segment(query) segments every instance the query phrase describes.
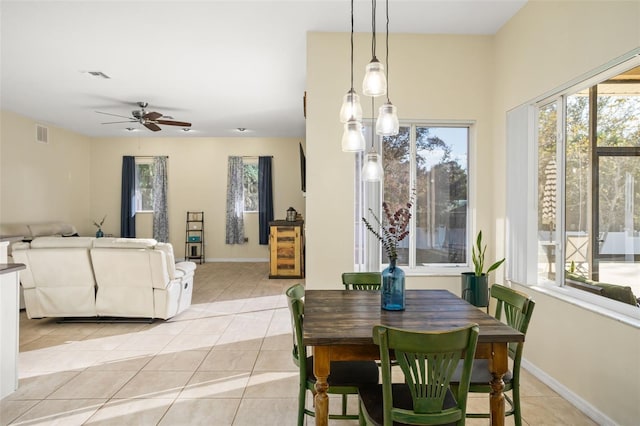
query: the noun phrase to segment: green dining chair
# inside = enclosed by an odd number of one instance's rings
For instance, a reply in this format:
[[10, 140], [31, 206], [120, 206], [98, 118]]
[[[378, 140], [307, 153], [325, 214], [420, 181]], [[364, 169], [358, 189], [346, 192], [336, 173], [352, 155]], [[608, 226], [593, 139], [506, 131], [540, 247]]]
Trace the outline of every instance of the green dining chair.
[[[381, 425], [388, 426], [400, 424], [440, 425], [447, 424], [464, 425], [469, 382], [479, 333], [478, 324], [470, 324], [465, 327], [447, 330], [421, 332], [383, 326], [375, 326], [373, 330], [373, 341], [379, 346], [382, 365], [382, 385], [364, 385], [359, 388], [360, 410], [360, 425]], [[405, 383], [392, 383], [391, 372], [391, 359], [393, 352], [405, 376]], [[464, 365], [460, 383], [454, 391], [449, 385], [450, 379], [461, 359]]]
[[343, 284], [347, 290], [379, 290], [381, 286], [381, 272], [347, 272], [342, 274], [342, 280]]
[[[305, 290], [302, 284], [296, 284], [286, 290], [286, 294], [291, 315], [293, 332], [293, 361], [299, 368], [298, 426], [302, 426], [304, 422], [304, 414], [315, 417], [315, 412], [306, 408], [306, 402], [307, 390], [315, 396], [315, 385], [316, 381], [313, 371], [313, 356], [308, 356], [302, 339], [304, 314], [304, 303], [303, 299]], [[359, 385], [366, 384], [379, 384], [379, 369], [374, 361], [331, 361], [328, 394], [337, 394], [342, 395], [342, 405], [340, 414], [330, 414], [329, 419], [358, 419], [358, 412], [347, 413], [347, 395], [357, 395]]]
[[[493, 284], [490, 289], [491, 297], [497, 300], [495, 315], [495, 319], [502, 320], [503, 311], [506, 324], [526, 335], [527, 330], [534, 310], [535, 303], [528, 295], [498, 284]], [[506, 416], [514, 415], [515, 426], [522, 426], [522, 420], [520, 398], [520, 371], [524, 342], [509, 343], [508, 352], [509, 356], [513, 361], [513, 368], [504, 375], [503, 380], [505, 385], [504, 392], [511, 391], [512, 397], [505, 393], [505, 401], [510, 405], [505, 412]], [[490, 384], [492, 377], [489, 371], [488, 359], [477, 359], [474, 364], [470, 383], [469, 392], [490, 394], [492, 390]], [[466, 413], [467, 418], [490, 418], [489, 413]], [[453, 383], [457, 382], [460, 376], [461, 366], [454, 376]]]

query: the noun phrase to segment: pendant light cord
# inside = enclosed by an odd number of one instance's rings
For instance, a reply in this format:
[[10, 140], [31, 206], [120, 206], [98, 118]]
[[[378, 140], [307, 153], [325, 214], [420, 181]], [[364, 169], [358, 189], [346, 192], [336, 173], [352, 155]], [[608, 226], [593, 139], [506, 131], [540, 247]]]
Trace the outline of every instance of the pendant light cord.
[[354, 79], [353, 75], [354, 51], [354, 44], [353, 40], [354, 36], [354, 0], [351, 0], [351, 34], [350, 38], [351, 52], [350, 60], [351, 66], [351, 86], [350, 88], [352, 92], [353, 90], [353, 79]]
[[390, 1], [386, 0], [386, 60], [385, 58], [386, 66], [387, 91], [387, 103], [390, 103], [389, 94], [389, 2]]
[[374, 142], [374, 138], [376, 133], [375, 124], [375, 106], [374, 101], [375, 103], [375, 97], [372, 96], [371, 99], [372, 110], [371, 129], [371, 152], [375, 151]]
[[376, 0], [372, 0], [372, 58], [375, 58], [376, 48]]

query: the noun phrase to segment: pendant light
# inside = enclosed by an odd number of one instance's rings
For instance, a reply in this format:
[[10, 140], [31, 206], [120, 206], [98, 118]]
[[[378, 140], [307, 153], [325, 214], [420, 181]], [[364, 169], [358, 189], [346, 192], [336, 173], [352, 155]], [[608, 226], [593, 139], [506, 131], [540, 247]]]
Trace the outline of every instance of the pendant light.
[[344, 124], [344, 130], [342, 138], [342, 152], [359, 152], [364, 150], [365, 146], [365, 141], [364, 136], [362, 132], [362, 124], [353, 117]]
[[351, 26], [350, 45], [351, 49], [350, 64], [351, 66], [350, 70], [351, 74], [350, 85], [350, 89], [344, 97], [340, 113], [340, 121], [345, 124], [349, 119], [354, 118], [361, 123], [362, 119], [362, 109], [359, 98], [353, 87], [353, 79], [354, 45], [353, 39], [354, 35], [354, 17], [353, 8], [354, 1], [351, 0]]
[[[389, 101], [389, 91], [387, 87], [387, 102], [380, 107], [378, 117], [376, 124], [376, 133], [383, 136], [391, 136], [399, 134], [399, 122], [397, 112], [397, 108]], [[388, 0], [386, 0], [386, 66], [387, 80], [388, 82], [389, 62], [389, 13]]]
[[371, 149], [367, 152], [364, 165], [361, 173], [363, 181], [370, 182], [379, 182], [382, 180], [384, 173], [382, 166], [380, 155], [376, 152], [374, 142], [375, 132], [373, 127], [374, 117], [374, 99], [372, 96], [372, 108], [371, 131]]
[[365, 69], [365, 76], [363, 82], [363, 94], [372, 97], [382, 96], [386, 94], [387, 84], [383, 65], [378, 60], [376, 56], [376, 34], [375, 30], [376, 24], [376, 0], [372, 0], [372, 59]]
[[343, 152], [359, 152], [364, 150], [366, 144], [362, 130], [362, 109], [357, 95], [353, 87], [353, 29], [354, 25], [353, 14], [353, 0], [351, 0], [351, 87], [349, 91], [345, 96], [343, 102], [340, 112], [340, 120], [344, 123], [344, 127], [341, 144]]

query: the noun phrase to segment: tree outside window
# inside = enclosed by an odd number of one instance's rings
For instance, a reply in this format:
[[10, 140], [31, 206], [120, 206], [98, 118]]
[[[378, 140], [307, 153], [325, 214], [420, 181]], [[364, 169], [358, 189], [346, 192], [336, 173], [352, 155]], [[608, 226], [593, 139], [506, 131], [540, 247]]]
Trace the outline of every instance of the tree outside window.
[[245, 159], [243, 165], [243, 179], [244, 201], [244, 212], [257, 212], [259, 209], [259, 198], [258, 193], [259, 189], [258, 176], [258, 163], [257, 159]]
[[[401, 242], [398, 248], [398, 263], [413, 268], [419, 267], [464, 265], [467, 261], [468, 163], [468, 151], [469, 129], [467, 125], [456, 126], [411, 124], [401, 126], [398, 136], [383, 137], [381, 150], [384, 173], [383, 198], [394, 209], [406, 202], [414, 189], [416, 200], [413, 208], [411, 230], [409, 237]], [[382, 263], [389, 263], [385, 253], [382, 253]]]
[[136, 161], [135, 192], [136, 212], [153, 212], [153, 163], [150, 161], [142, 161], [140, 162]]

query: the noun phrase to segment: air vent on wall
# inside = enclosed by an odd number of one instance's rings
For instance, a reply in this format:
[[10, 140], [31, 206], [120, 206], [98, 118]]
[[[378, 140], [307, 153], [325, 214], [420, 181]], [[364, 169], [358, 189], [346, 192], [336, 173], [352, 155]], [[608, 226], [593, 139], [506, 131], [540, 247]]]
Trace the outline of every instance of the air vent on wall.
[[48, 144], [49, 143], [48, 136], [48, 128], [44, 126], [38, 125], [36, 125], [36, 142]]

